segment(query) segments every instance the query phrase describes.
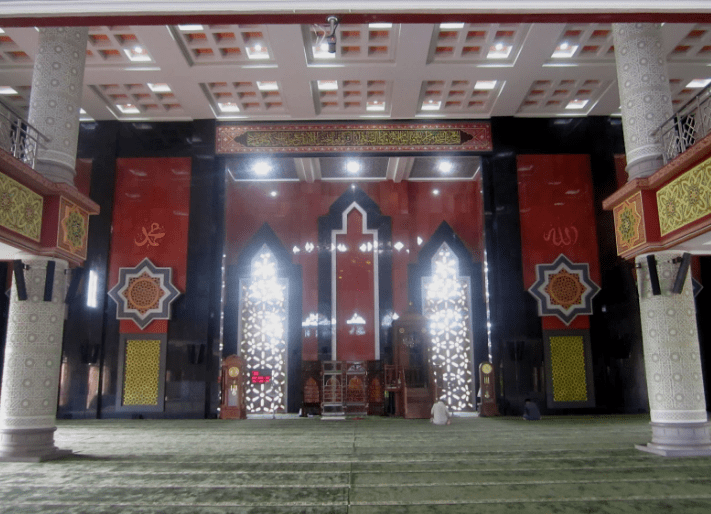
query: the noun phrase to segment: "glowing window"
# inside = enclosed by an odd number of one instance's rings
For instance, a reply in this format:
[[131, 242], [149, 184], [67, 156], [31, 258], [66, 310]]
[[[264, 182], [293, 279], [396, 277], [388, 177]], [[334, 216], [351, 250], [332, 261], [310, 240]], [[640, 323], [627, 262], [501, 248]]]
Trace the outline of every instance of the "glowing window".
[[440, 398], [454, 411], [473, 409], [472, 393], [473, 385], [472, 367], [471, 296], [469, 277], [458, 276], [459, 261], [447, 244], [443, 243], [432, 259], [432, 276], [423, 278], [424, 314], [429, 323], [432, 347], [430, 354], [431, 361], [437, 383], [441, 390]]
[[265, 244], [252, 260], [250, 278], [242, 281], [240, 285], [240, 355], [247, 360], [248, 370], [267, 370], [272, 379], [262, 383], [251, 381], [246, 384], [246, 399], [248, 413], [269, 413], [286, 408], [287, 338], [287, 280], [279, 278], [277, 274], [277, 261], [272, 253]]

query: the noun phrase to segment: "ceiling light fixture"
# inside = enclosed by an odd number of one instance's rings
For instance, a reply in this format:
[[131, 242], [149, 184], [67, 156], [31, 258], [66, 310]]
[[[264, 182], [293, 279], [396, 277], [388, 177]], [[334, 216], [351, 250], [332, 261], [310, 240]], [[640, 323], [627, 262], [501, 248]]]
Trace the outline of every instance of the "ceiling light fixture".
[[149, 62], [152, 60], [145, 49], [138, 45], [131, 48], [125, 48], [124, 52], [131, 62]]
[[392, 28], [392, 23], [388, 23], [384, 22], [381, 23], [379, 22], [375, 23], [369, 23], [369, 29], [387, 29]]
[[357, 161], [349, 160], [346, 165], [346, 168], [349, 173], [358, 173], [361, 169], [361, 164]]
[[497, 81], [495, 80], [480, 80], [475, 82], [474, 90], [492, 90], [496, 87]]
[[464, 28], [464, 23], [457, 23], [453, 22], [451, 23], [440, 23], [439, 27], [442, 29], [447, 30], [460, 29]]
[[385, 111], [385, 102], [376, 100], [372, 101], [368, 101], [367, 103], [366, 110], [369, 111]]
[[251, 167], [255, 174], [262, 176], [266, 175], [272, 170], [272, 166], [266, 161], [258, 161]]
[[9, 86], [0, 86], [0, 95], [15, 95], [19, 93], [13, 88]]
[[246, 48], [246, 52], [249, 59], [256, 60], [260, 60], [269, 59], [270, 57], [269, 53], [266, 47], [263, 46], [259, 43], [257, 43], [252, 46]]
[[578, 45], [572, 45], [565, 41], [558, 45], [551, 56], [553, 58], [571, 58], [575, 53], [579, 47]]
[[239, 108], [238, 104], [237, 104], [233, 102], [221, 102], [217, 104], [220, 111], [223, 112], [227, 113], [232, 112], [240, 112], [240, 108]]
[[688, 83], [686, 87], [689, 88], [693, 88], [695, 89], [699, 88], [703, 88], [710, 84], [711, 83], [711, 79], [694, 79]]
[[130, 104], [117, 104], [117, 108], [124, 114], [136, 114], [140, 113], [140, 110], [133, 104], [128, 103]]
[[453, 164], [449, 161], [441, 161], [438, 166], [439, 171], [443, 173], [447, 173], [451, 172], [453, 168]]
[[262, 91], [274, 91], [278, 90], [278, 82], [276, 81], [257, 81], [256, 83], [259, 90]]
[[186, 24], [184, 25], [178, 25], [179, 30], [186, 32], [193, 31], [202, 31], [203, 29], [203, 25], [197, 24]]
[[440, 193], [441, 192], [437, 189], [434, 189], [432, 192], [432, 193], [434, 196], [438, 196]]
[[565, 109], [582, 109], [586, 106], [589, 101], [588, 99], [573, 99], [566, 105]]
[[421, 106], [421, 110], [425, 111], [428, 110], [439, 110], [441, 106], [441, 101], [431, 100], [425, 100]]
[[501, 42], [497, 42], [497, 43], [491, 46], [487, 55], [487, 59], [503, 59], [508, 58], [510, 54], [512, 49], [512, 45], [505, 44]]
[[167, 93], [172, 92], [171, 88], [170, 87], [167, 83], [148, 83], [147, 85], [151, 91], [159, 93]]
[[323, 91], [328, 90], [338, 90], [338, 81], [336, 80], [317, 80], [317, 87], [318, 89]]

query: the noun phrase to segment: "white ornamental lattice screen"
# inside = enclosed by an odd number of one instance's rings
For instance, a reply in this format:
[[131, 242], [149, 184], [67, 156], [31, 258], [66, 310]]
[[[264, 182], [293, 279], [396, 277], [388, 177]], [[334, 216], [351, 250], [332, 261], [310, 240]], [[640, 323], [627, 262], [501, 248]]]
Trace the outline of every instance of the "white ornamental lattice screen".
[[471, 294], [469, 277], [459, 277], [459, 260], [447, 244], [443, 243], [432, 259], [432, 276], [422, 278], [424, 315], [428, 319], [432, 345], [430, 353], [431, 362], [435, 371], [436, 382], [441, 388], [440, 396], [450, 408], [456, 411], [473, 409], [472, 341], [471, 324]]
[[[246, 392], [247, 412], [252, 413], [270, 413], [280, 409], [286, 410], [287, 345], [288, 279], [278, 278], [276, 258], [265, 244], [251, 261], [250, 277], [240, 281], [240, 310], [239, 347], [240, 355], [246, 359], [249, 376], [247, 377]], [[255, 382], [252, 378], [253, 371], [258, 371], [259, 377], [272, 376], [268, 382]]]

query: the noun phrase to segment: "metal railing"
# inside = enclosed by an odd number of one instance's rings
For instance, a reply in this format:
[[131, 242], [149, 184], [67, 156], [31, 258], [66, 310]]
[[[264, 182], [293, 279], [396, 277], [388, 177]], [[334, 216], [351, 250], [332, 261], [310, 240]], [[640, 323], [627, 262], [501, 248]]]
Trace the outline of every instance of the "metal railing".
[[34, 169], [38, 148], [46, 149], [43, 143], [50, 140], [31, 125], [9, 105], [0, 100], [0, 147], [12, 155], [16, 158]]
[[658, 136], [663, 147], [664, 164], [666, 164], [688, 149], [705, 136], [711, 132], [711, 83], [683, 106], [671, 117], [652, 133], [652, 136]]

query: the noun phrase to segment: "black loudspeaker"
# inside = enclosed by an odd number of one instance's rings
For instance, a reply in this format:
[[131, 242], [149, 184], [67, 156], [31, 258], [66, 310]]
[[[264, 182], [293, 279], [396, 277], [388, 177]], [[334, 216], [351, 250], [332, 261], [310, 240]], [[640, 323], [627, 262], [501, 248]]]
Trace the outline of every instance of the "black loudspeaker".
[[654, 255], [649, 255], [646, 257], [647, 261], [649, 270], [651, 286], [653, 295], [657, 296], [661, 294], [661, 290], [660, 286], [658, 273], [656, 263], [656, 259]]
[[44, 296], [43, 301], [47, 302], [51, 302], [52, 298], [53, 290], [53, 284], [56, 264], [55, 261], [50, 260], [47, 263]]
[[15, 281], [17, 292], [18, 300], [23, 301], [27, 300], [28, 297], [26, 289], [26, 285], [25, 281], [24, 272], [25, 267], [21, 260], [13, 260], [13, 268]]
[[76, 267], [72, 272], [72, 277], [67, 292], [65, 299], [65, 303], [69, 303], [74, 300], [77, 294], [82, 277], [83, 279], [84, 267]]
[[682, 255], [681, 261], [671, 292], [674, 294], [681, 294], [683, 290], [684, 285], [689, 268], [691, 260], [691, 254], [687, 252]]

